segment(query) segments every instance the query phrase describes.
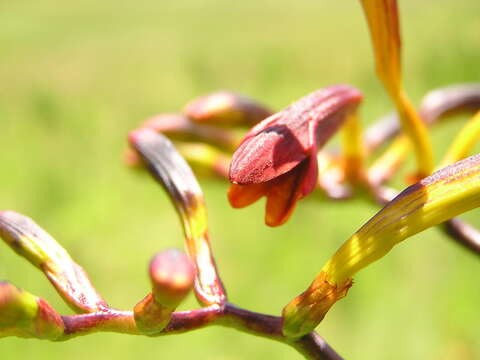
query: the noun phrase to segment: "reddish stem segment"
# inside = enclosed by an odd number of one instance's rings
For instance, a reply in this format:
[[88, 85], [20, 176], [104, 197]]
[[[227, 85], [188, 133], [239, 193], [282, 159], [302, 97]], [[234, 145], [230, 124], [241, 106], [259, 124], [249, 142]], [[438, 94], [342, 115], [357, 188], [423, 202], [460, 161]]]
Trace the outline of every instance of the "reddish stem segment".
[[[226, 302], [223, 306], [214, 305], [200, 309], [173, 313], [170, 322], [162, 332], [154, 336], [159, 336], [183, 333], [212, 325], [218, 325], [233, 328], [237, 330], [266, 338], [290, 345], [307, 359], [330, 360], [341, 360], [342, 358], [317, 334], [313, 332], [295, 340], [284, 337], [282, 333], [282, 321], [281, 317], [258, 313], [243, 309]], [[65, 327], [65, 334], [59, 340], [68, 340], [77, 336], [85, 335], [96, 332], [116, 332], [137, 335], [143, 334], [136, 327], [132, 312], [115, 310], [111, 309], [111, 311], [68, 316], [62, 316]]]
[[461, 245], [472, 251], [476, 254], [480, 256], [480, 232], [476, 229], [470, 225], [463, 221], [457, 218], [453, 218], [443, 224], [443, 228], [446, 233], [455, 240]]

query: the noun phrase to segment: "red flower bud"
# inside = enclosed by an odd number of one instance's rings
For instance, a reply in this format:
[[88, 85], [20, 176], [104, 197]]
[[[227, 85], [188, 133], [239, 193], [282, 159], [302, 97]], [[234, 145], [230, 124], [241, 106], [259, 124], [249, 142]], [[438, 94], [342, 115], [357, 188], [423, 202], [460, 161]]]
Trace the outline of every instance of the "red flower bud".
[[245, 96], [229, 91], [219, 91], [195, 99], [188, 103], [184, 110], [185, 115], [193, 121], [197, 123], [208, 124], [219, 126], [250, 126], [259, 122], [273, 113], [265, 106]]
[[362, 98], [361, 93], [355, 88], [345, 85], [335, 85], [312, 93], [296, 102], [284, 110], [269, 117], [250, 130], [233, 156], [229, 176], [232, 185], [228, 194], [231, 205], [236, 208], [247, 206], [263, 196], [267, 196], [266, 214], [265, 223], [270, 226], [278, 226], [287, 221], [292, 212], [297, 201], [313, 191], [317, 183], [318, 171], [316, 153], [335, 133], [343, 123], [349, 114], [355, 111]]

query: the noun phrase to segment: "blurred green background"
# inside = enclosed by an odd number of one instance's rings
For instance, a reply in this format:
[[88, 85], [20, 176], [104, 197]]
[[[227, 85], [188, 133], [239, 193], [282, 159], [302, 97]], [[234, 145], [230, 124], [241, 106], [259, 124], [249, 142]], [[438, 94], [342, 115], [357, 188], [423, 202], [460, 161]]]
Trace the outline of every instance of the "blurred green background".
[[[374, 75], [370, 43], [358, 1], [292, 0], [238, 1], [204, 0], [152, 1], [114, 1], [2, 0], [0, 4], [0, 170], [0, 208], [15, 210], [32, 217], [66, 247], [75, 259], [87, 269], [99, 290], [113, 306], [129, 309], [148, 292], [146, 265], [153, 253], [163, 248], [183, 245], [177, 218], [165, 195], [148, 177], [125, 168], [120, 160], [127, 132], [153, 113], [179, 111], [190, 98], [218, 89], [230, 89], [253, 96], [278, 110], [313, 90], [342, 81], [359, 87], [367, 96], [361, 111], [365, 125], [392, 108]], [[337, 304], [317, 330], [347, 359], [480, 359], [479, 260], [446, 238], [441, 232], [433, 228], [399, 245], [389, 256], [360, 273], [348, 297]], [[272, 230], [263, 225], [263, 202], [241, 211], [229, 208], [226, 198], [227, 183], [201, 179], [209, 210], [213, 248], [232, 302], [256, 311], [279, 314], [283, 306], [306, 287], [333, 251], [376, 211], [376, 206], [361, 201], [333, 203], [313, 199], [303, 200], [288, 224]], [[407, 88], [416, 104], [427, 90], [453, 83], [480, 81], [480, 2], [476, 0], [403, 0], [401, 6], [404, 52], [404, 76]], [[128, 359], [152, 357], [186, 359], [297, 359], [301, 357], [286, 346], [227, 329], [214, 327], [182, 335], [152, 339], [115, 334], [98, 334], [60, 343], [8, 338], [0, 340], [0, 359]], [[0, 244], [0, 277], [43, 297], [64, 313], [70, 313], [38, 271]], [[437, 161], [466, 117], [437, 127], [434, 137]], [[464, 217], [480, 227], [480, 215], [477, 209]], [[196, 307], [192, 296], [181, 308]]]

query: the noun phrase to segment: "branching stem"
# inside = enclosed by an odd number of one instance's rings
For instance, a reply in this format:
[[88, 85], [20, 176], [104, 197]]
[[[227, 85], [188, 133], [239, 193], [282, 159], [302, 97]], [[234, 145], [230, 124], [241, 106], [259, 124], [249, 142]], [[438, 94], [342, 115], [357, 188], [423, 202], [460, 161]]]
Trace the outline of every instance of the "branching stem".
[[[312, 332], [298, 339], [292, 339], [285, 337], [282, 333], [282, 317], [268, 315], [250, 311], [226, 302], [223, 306], [215, 305], [194, 310], [174, 312], [169, 323], [165, 329], [155, 336], [171, 335], [196, 330], [207, 326], [218, 325], [236, 329], [243, 332], [277, 341], [291, 346], [307, 359], [330, 360], [339, 360], [343, 359], [317, 333]], [[62, 316], [65, 326], [64, 336], [56, 340], [61, 341], [68, 340], [78, 336], [87, 335], [97, 332], [112, 332], [136, 335], [143, 335], [136, 326], [132, 311], [108, 310], [110, 311], [86, 314]]]

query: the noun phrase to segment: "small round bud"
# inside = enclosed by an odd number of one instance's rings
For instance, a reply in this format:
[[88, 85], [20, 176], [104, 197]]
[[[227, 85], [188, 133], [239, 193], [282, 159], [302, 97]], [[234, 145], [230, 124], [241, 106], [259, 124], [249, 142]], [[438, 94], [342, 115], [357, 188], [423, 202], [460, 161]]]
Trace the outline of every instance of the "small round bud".
[[152, 260], [149, 267], [149, 272], [153, 287], [152, 291], [156, 302], [166, 307], [170, 307], [175, 308], [189, 292], [193, 286], [195, 274], [195, 270], [187, 255], [177, 249], [168, 249], [157, 254]]

